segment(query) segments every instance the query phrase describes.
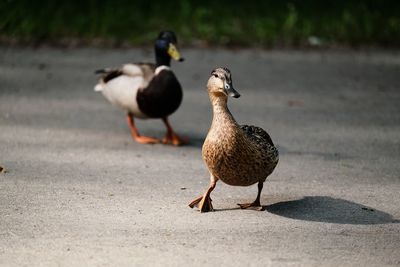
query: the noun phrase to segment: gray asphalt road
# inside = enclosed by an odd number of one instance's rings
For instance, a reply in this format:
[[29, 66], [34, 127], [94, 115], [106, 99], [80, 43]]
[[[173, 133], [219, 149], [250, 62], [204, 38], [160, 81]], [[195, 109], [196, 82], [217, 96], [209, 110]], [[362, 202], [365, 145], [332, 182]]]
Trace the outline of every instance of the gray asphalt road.
[[[152, 50], [111, 50], [79, 49], [73, 50], [0, 48], [0, 164], [9, 171], [0, 175], [0, 266], [293, 266], [400, 266], [400, 54], [395, 52], [286, 52], [251, 50], [183, 50], [186, 62], [172, 64], [185, 89], [184, 103], [171, 120], [177, 131], [193, 140], [190, 146], [178, 148], [160, 145], [138, 145], [131, 140], [124, 115], [92, 90], [96, 79], [92, 73], [94, 69], [131, 61], [152, 60]], [[208, 184], [208, 175], [201, 158], [201, 146], [210, 124], [211, 112], [205, 84], [211, 69], [217, 66], [227, 66], [232, 70], [234, 86], [243, 96], [228, 102], [232, 112], [240, 123], [254, 124], [267, 129], [280, 151], [280, 164], [265, 184], [262, 199], [266, 211], [237, 210], [236, 203], [254, 200], [257, 187], [232, 187], [219, 183], [212, 196], [216, 212], [204, 214], [186, 207], [188, 203], [204, 191]], [[165, 130], [161, 121], [142, 121], [138, 126], [143, 133], [159, 137], [164, 135]]]

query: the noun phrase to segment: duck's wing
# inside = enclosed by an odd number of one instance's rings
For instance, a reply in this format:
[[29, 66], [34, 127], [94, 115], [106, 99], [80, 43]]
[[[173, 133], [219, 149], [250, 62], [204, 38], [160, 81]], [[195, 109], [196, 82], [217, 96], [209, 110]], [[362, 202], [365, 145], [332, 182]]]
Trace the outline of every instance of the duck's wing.
[[105, 84], [109, 81], [122, 75], [123, 75], [122, 71], [119, 69], [111, 69], [107, 68], [107, 69], [96, 70], [95, 73], [96, 74], [101, 74], [101, 76], [98, 82], [94, 88], [95, 91], [102, 91], [104, 88]]
[[271, 138], [267, 132], [261, 128], [256, 126], [250, 125], [241, 125], [240, 127], [249, 138], [258, 144], [267, 144], [274, 147], [274, 144]]
[[95, 91], [101, 91], [104, 96], [113, 104], [132, 113], [138, 117], [146, 117], [139, 109], [136, 98], [139, 89], [147, 87], [147, 86], [154, 76], [153, 64], [149, 63], [138, 63], [136, 64], [126, 64], [119, 68], [107, 68], [96, 71], [96, 73], [101, 74], [99, 81], [95, 87]]
[[96, 70], [94, 74], [101, 74], [100, 78], [98, 82], [93, 89], [96, 91], [102, 91], [106, 88], [108, 83], [112, 81], [115, 82], [116, 79], [120, 78], [120, 81], [116, 82], [120, 86], [122, 80], [126, 80], [131, 82], [126, 83], [126, 87], [134, 88], [132, 89], [136, 90], [146, 87], [154, 76], [155, 69], [155, 65], [152, 63], [138, 62], [140, 63], [134, 63], [126, 64], [118, 68], [107, 68]]
[[118, 68], [107, 68], [96, 70], [94, 74], [99, 74], [101, 75], [98, 83], [95, 87], [95, 91], [100, 91], [103, 89], [103, 85], [112, 80], [119, 77], [124, 75], [130, 77], [141, 77], [143, 84], [140, 85], [143, 89], [151, 80], [154, 76], [155, 70], [155, 65], [152, 63], [142, 62], [137, 63], [133, 63], [125, 64]]
[[271, 172], [276, 165], [279, 159], [279, 154], [278, 150], [274, 145], [271, 138], [267, 132], [261, 128], [256, 126], [245, 125], [241, 125], [240, 127], [248, 138], [257, 145], [257, 146], [262, 152], [262, 154], [266, 156], [266, 160], [267, 164], [269, 167], [273, 166], [271, 170]]
[[155, 75], [155, 72], [156, 68], [155, 64], [146, 62], [139, 62], [135, 64], [135, 65], [139, 66], [143, 74], [143, 76], [144, 80], [148, 83], [152, 80]]

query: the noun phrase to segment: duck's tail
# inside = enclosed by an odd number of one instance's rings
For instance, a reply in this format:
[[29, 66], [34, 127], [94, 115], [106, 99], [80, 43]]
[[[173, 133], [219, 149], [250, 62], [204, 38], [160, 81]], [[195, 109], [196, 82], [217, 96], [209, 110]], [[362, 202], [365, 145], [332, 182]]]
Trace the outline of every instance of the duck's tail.
[[94, 91], [98, 92], [103, 90], [104, 88], [104, 83], [100, 82], [99, 83], [95, 85], [94, 90]]
[[[100, 79], [99, 83], [95, 85], [94, 90], [98, 92], [103, 90], [104, 88], [105, 83], [104, 82], [104, 77]], [[109, 68], [102, 68], [104, 69], [99, 69], [94, 71], [95, 74], [107, 74], [111, 72], [113, 70]]]

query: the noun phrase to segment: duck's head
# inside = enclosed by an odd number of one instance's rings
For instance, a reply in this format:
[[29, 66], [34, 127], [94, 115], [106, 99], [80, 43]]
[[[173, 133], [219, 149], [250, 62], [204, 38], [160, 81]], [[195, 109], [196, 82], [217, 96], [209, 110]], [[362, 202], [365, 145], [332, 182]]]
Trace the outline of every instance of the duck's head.
[[209, 92], [210, 96], [217, 97], [222, 97], [226, 98], [229, 96], [236, 98], [240, 97], [240, 94], [233, 88], [232, 81], [232, 76], [230, 71], [228, 68], [224, 67], [225, 68], [217, 68], [213, 70], [207, 84], [208, 94]]
[[156, 60], [157, 66], [165, 65], [166, 66], [170, 66], [170, 64], [171, 58], [178, 61], [182, 61], [184, 60], [181, 56], [176, 46], [177, 44], [177, 39], [175, 33], [171, 31], [163, 31], [161, 32], [160, 32], [158, 37], [155, 43], [155, 48]]

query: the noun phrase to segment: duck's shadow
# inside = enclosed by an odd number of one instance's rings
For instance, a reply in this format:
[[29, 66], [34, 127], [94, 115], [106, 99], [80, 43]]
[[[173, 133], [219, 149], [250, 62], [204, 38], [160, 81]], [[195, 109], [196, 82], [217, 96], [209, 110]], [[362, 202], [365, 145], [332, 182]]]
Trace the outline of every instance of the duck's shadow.
[[186, 146], [195, 148], [199, 148], [201, 149], [203, 145], [205, 139], [203, 138], [205, 137], [194, 137], [193, 135], [189, 137], [189, 142]]
[[205, 139], [205, 136], [194, 133], [191, 133], [184, 136], [184, 137], [188, 139], [189, 142], [186, 144], [185, 145], [186, 147], [199, 148], [201, 149]]
[[[307, 196], [300, 199], [287, 201], [278, 202], [267, 206], [263, 206], [263, 210], [273, 214], [293, 219], [309, 221], [342, 224], [370, 225], [375, 224], [400, 223], [400, 220], [396, 220], [393, 216], [385, 212], [347, 200], [329, 197], [327, 196]], [[219, 209], [216, 211], [223, 211], [229, 209]], [[241, 209], [239, 208], [232, 208], [231, 210]]]
[[376, 224], [399, 223], [400, 221], [393, 218], [393, 216], [385, 212], [350, 201], [342, 199], [325, 196], [306, 196], [301, 199], [279, 202], [264, 207], [265, 210], [271, 213], [281, 216], [293, 219], [311, 221], [344, 224], [350, 224], [367, 225]]

